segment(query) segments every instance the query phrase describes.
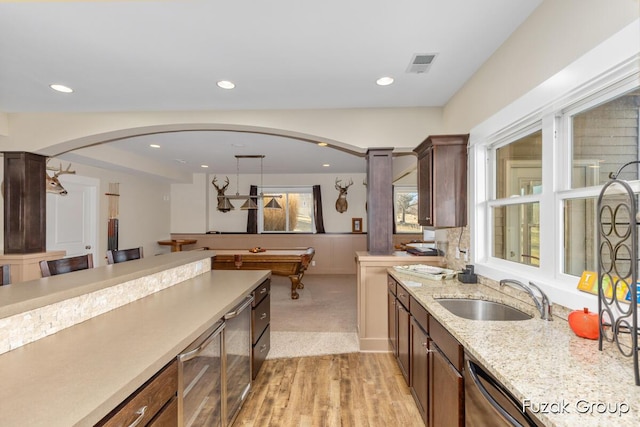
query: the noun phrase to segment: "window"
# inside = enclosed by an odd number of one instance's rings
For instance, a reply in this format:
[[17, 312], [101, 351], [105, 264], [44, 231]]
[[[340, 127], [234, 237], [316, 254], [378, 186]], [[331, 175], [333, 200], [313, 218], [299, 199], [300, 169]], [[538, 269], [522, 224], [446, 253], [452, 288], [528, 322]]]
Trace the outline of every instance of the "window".
[[[477, 203], [476, 217], [485, 219], [486, 231], [480, 227], [483, 248], [476, 247], [483, 257], [480, 263], [485, 265], [499, 278], [520, 274], [526, 280], [546, 281], [566, 284], [568, 292], [575, 289], [578, 279], [584, 271], [597, 271], [597, 200], [602, 187], [624, 164], [640, 159], [640, 79], [636, 77], [625, 84], [613, 84], [580, 99], [576, 98], [564, 108], [531, 117], [520, 125], [497, 132], [492, 139], [488, 138], [481, 152], [489, 160], [485, 167], [477, 160], [474, 167], [485, 172], [484, 184], [486, 189], [485, 203]], [[629, 182], [636, 193], [640, 193], [640, 167], [630, 164], [619, 177]]]
[[275, 199], [281, 207], [280, 209], [273, 209], [265, 207], [273, 199], [269, 198], [264, 198], [259, 212], [260, 224], [260, 232], [269, 233], [269, 232], [310, 233], [315, 232], [314, 214], [313, 207], [313, 194], [311, 188], [264, 188], [264, 194], [270, 196], [281, 195], [281, 197]]
[[[502, 141], [493, 149], [495, 170], [495, 197], [492, 203], [491, 220], [493, 227], [492, 239], [493, 245], [491, 253], [493, 257], [523, 264], [538, 266], [540, 258], [540, 243], [539, 239], [540, 221], [539, 195], [542, 191], [542, 132], [538, 130], [511, 141], [507, 140], [507, 145]], [[530, 196], [525, 204], [522, 200], [525, 196]]]
[[394, 231], [397, 233], [421, 233], [422, 229], [418, 222], [418, 196], [417, 187], [413, 186], [394, 186], [394, 218], [396, 230]]
[[[562, 273], [579, 277], [583, 271], [597, 271], [597, 231], [596, 227], [597, 213], [597, 198], [602, 187], [609, 180], [609, 176], [629, 161], [640, 160], [639, 151], [640, 141], [638, 135], [640, 103], [640, 90], [636, 89], [619, 94], [606, 92], [592, 99], [588, 99], [581, 105], [566, 110], [562, 116], [567, 128], [571, 151], [571, 172], [568, 178], [571, 182], [566, 185], [568, 190], [561, 195], [563, 211], [563, 240], [564, 248]], [[619, 178], [629, 181], [638, 181], [638, 165], [633, 165], [624, 169]]]

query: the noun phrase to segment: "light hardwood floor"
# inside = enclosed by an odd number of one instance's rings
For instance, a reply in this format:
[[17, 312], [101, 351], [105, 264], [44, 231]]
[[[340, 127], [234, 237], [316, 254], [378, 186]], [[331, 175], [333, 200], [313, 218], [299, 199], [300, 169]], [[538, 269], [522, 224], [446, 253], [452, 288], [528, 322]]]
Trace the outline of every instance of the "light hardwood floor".
[[394, 358], [390, 353], [351, 353], [333, 355], [266, 360], [254, 382], [250, 394], [232, 427], [253, 426], [257, 427], [270, 426], [286, 427], [293, 426], [337, 426], [350, 427], [371, 426], [424, 426], [421, 417]]

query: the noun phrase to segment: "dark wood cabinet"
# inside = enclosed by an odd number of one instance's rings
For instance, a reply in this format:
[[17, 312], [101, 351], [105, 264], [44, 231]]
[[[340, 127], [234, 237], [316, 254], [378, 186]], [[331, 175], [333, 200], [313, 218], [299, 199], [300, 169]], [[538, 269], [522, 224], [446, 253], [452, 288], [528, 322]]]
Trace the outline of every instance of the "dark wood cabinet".
[[388, 309], [389, 323], [389, 340], [401, 371], [410, 389], [426, 426], [464, 426], [464, 381], [463, 376], [464, 348], [446, 328], [429, 314], [427, 310], [405, 288], [402, 284], [389, 275]]
[[431, 339], [429, 343], [429, 377], [430, 381], [429, 398], [429, 426], [464, 426], [464, 380], [462, 374], [464, 355], [464, 349], [452, 335], [438, 322], [430, 317], [429, 324], [429, 333]]
[[410, 384], [410, 357], [411, 351], [410, 328], [409, 295], [407, 291], [398, 283], [392, 277], [388, 276], [388, 334], [389, 342], [406, 382]]
[[461, 227], [467, 225], [467, 151], [468, 133], [459, 135], [444, 135], [430, 136], [413, 150], [418, 155], [418, 221], [421, 225], [438, 228]]
[[178, 425], [177, 412], [178, 366], [176, 359], [167, 365], [110, 413], [99, 422], [96, 426], [112, 426], [135, 425], [144, 426], [148, 425], [161, 426]]
[[429, 337], [426, 331], [426, 324], [424, 329], [418, 322], [416, 318], [411, 316], [411, 345], [412, 345], [410, 357], [411, 387], [411, 391], [420, 413], [426, 425], [427, 424], [429, 378], [428, 363]]
[[430, 365], [429, 373], [431, 385], [429, 396], [429, 425], [436, 426], [464, 426], [464, 387], [463, 378], [459, 371], [452, 366], [444, 355], [435, 344], [431, 340]]
[[411, 347], [410, 338], [410, 316], [409, 312], [399, 301], [396, 305], [398, 328], [398, 334], [397, 338], [398, 346], [398, 352], [397, 359], [401, 370], [406, 382], [410, 385], [410, 351]]
[[388, 295], [388, 309], [387, 313], [388, 321], [388, 335], [389, 343], [391, 350], [395, 357], [399, 356], [398, 355], [397, 335], [397, 331], [396, 302], [396, 282], [391, 278], [388, 279], [389, 286]]

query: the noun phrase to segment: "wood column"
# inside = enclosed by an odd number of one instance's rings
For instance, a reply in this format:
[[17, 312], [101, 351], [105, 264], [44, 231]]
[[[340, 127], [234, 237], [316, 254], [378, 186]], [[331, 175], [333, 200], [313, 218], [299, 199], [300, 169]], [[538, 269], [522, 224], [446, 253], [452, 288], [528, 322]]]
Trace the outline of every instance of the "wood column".
[[46, 160], [45, 156], [24, 152], [4, 152], [4, 254], [25, 254], [46, 252], [46, 190], [45, 186]]
[[377, 148], [367, 150], [367, 223], [367, 248], [370, 254], [380, 255], [391, 254], [393, 250], [393, 198], [392, 175], [392, 148]]

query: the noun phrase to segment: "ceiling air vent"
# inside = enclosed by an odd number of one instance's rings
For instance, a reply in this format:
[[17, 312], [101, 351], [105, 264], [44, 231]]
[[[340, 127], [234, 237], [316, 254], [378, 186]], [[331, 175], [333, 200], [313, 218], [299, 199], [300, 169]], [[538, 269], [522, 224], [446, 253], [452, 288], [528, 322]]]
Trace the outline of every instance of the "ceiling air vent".
[[417, 73], [415, 74], [425, 73], [430, 67], [436, 56], [436, 54], [415, 54], [412, 59], [406, 71], [408, 73]]

